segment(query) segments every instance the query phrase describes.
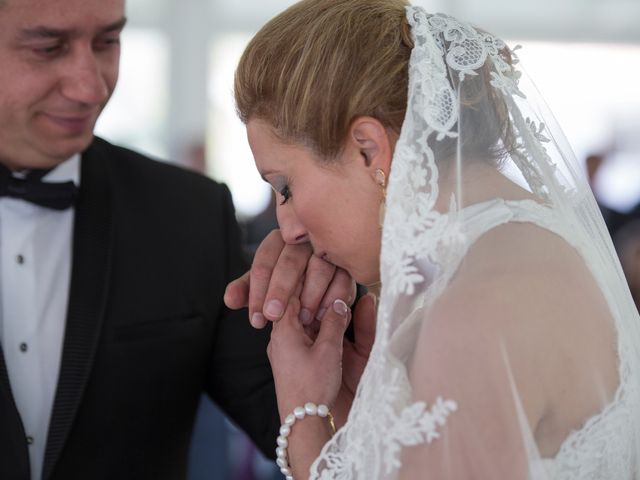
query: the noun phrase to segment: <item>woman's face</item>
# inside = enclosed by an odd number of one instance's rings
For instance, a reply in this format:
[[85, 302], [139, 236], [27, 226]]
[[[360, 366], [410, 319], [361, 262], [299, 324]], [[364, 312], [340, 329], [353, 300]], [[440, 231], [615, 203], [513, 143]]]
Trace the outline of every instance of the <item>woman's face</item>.
[[382, 193], [381, 187], [376, 183], [363, 154], [354, 144], [348, 142], [340, 157], [330, 163], [322, 162], [309, 148], [299, 145], [287, 145], [277, 138], [272, 127], [264, 121], [253, 119], [247, 123], [248, 138], [257, 168], [262, 176], [272, 187], [276, 193], [278, 222], [285, 242], [291, 244], [311, 242], [314, 254], [348, 271], [358, 283], [368, 285], [379, 281], [380, 229], [378, 220]]

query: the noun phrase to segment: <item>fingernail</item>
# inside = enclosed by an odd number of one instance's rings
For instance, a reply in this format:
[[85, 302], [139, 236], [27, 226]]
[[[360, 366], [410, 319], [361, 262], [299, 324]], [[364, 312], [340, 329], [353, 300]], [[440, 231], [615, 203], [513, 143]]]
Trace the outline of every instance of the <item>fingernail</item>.
[[283, 315], [284, 311], [283, 307], [281, 302], [277, 300], [271, 300], [267, 305], [264, 311], [265, 314], [273, 319], [279, 319]]
[[366, 296], [370, 297], [373, 303], [374, 308], [378, 307], [377, 306], [378, 299], [375, 295], [371, 293], [367, 293]]
[[312, 319], [311, 313], [308, 309], [304, 308], [300, 310], [299, 317], [303, 325], [308, 325], [311, 323]]
[[316, 317], [317, 320], [322, 320], [327, 310], [327, 309], [323, 307], [317, 312]]
[[251, 325], [255, 328], [259, 329], [264, 327], [266, 323], [264, 316], [260, 313], [256, 312], [252, 316], [250, 320]]
[[333, 302], [333, 308], [334, 312], [342, 316], [346, 316], [349, 310], [348, 306], [346, 304], [343, 300], [338, 299]]

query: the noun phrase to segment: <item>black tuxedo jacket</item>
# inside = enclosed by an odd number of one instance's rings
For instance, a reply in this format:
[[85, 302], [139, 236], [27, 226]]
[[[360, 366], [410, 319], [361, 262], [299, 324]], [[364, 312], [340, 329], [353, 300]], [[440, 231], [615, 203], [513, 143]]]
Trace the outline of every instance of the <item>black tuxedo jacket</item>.
[[[225, 187], [194, 173], [152, 160], [97, 138], [81, 158], [81, 189], [76, 207], [70, 295], [60, 373], [49, 429], [43, 473], [44, 480], [156, 480], [185, 478], [187, 454], [195, 414], [201, 392], [206, 391], [220, 407], [246, 431], [264, 452], [272, 456], [279, 424], [273, 382], [266, 353], [269, 332], [251, 329], [245, 312], [229, 312], [222, 302], [226, 282], [242, 273], [241, 245], [229, 192]], [[28, 480], [30, 475], [26, 435], [13, 399], [5, 364], [0, 351], [0, 480]]]

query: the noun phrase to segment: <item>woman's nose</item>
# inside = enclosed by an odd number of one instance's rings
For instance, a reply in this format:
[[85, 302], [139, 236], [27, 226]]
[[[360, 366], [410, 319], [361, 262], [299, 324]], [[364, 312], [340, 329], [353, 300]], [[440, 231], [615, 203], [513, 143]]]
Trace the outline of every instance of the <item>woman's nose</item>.
[[299, 220], [290, 206], [286, 205], [280, 205], [277, 209], [277, 217], [283, 240], [288, 244], [295, 244], [304, 243], [309, 241], [307, 232], [303, 225]]

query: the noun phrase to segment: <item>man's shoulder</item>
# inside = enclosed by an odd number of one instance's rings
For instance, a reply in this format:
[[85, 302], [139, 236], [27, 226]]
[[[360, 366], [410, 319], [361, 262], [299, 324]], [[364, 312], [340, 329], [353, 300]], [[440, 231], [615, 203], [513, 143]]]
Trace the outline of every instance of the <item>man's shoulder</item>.
[[99, 137], [96, 137], [84, 155], [88, 159], [94, 160], [100, 157], [110, 165], [110, 169], [119, 181], [123, 176], [139, 186], [144, 185], [150, 188], [168, 184], [176, 186], [186, 187], [208, 191], [226, 191], [226, 187], [201, 174], [178, 165], [157, 159], [125, 147], [113, 144]]

